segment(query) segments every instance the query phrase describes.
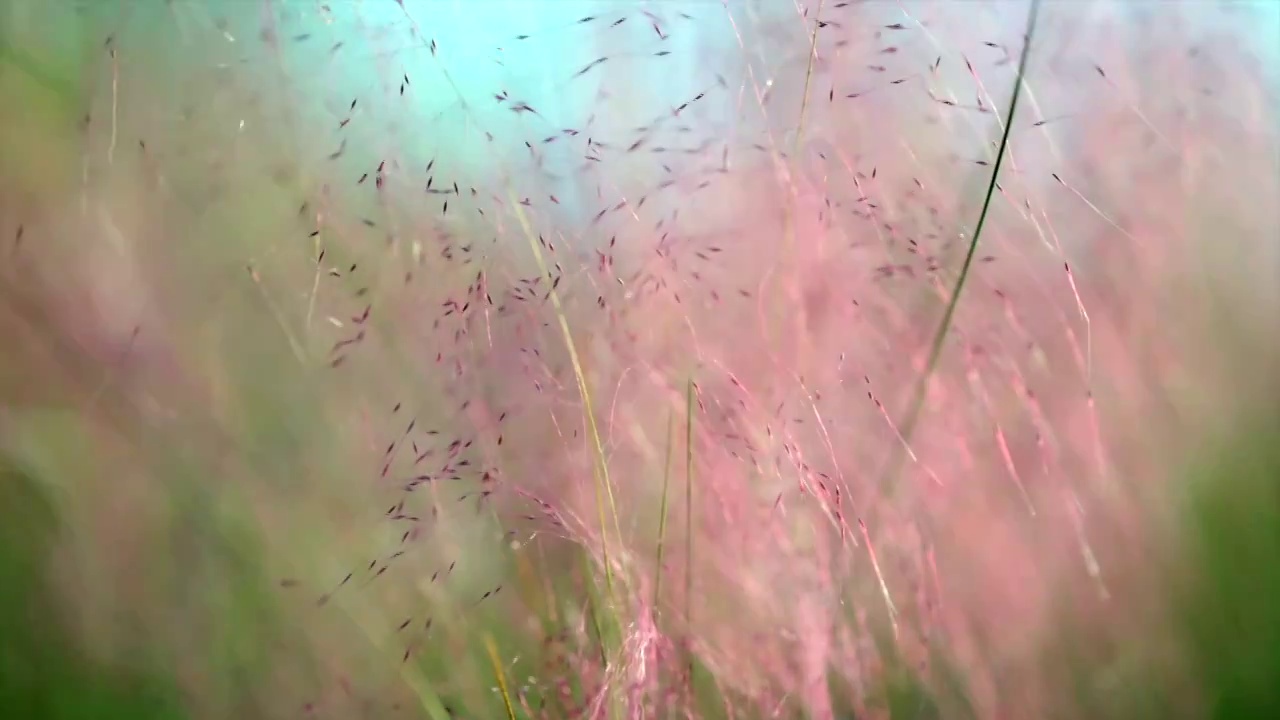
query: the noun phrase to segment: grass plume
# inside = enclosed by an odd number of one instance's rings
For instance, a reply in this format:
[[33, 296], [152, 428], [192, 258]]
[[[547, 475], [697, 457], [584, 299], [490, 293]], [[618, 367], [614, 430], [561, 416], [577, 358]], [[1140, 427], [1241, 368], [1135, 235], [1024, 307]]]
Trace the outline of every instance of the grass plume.
[[0, 382], [0, 586], [0, 712], [35, 718], [457, 718], [662, 720], [1084, 718], [1209, 720], [1276, 715], [1276, 630], [1267, 613], [1277, 522], [1265, 480], [1275, 474], [1276, 266], [1280, 161], [1270, 5], [1122, 3], [965, 2], [541, 3], [160, 3], [154, 8], [15, 0], [0, 12]]

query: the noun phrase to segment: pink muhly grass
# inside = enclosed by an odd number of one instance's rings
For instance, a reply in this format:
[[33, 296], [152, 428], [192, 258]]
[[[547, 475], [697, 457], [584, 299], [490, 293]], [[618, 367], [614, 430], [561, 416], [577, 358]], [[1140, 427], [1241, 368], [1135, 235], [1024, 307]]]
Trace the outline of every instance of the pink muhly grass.
[[[939, 717], [1043, 717], [1069, 703], [1050, 657], [1065, 619], [1083, 621], [1096, 644], [1139, 642], [1159, 618], [1167, 503], [1189, 446], [1248, 389], [1206, 339], [1224, 307], [1254, 324], [1276, 308], [1252, 275], [1276, 257], [1264, 234], [1275, 225], [1255, 198], [1277, 196], [1275, 137], [1265, 121], [1275, 102], [1227, 35], [1186, 48], [1190, 31], [1174, 16], [1140, 43], [1109, 15], [1081, 28], [1052, 3], [1039, 20], [1023, 83], [1014, 88], [1026, 34], [975, 15], [972, 32], [943, 7], [828, 3], [776, 31], [723, 10], [746, 61], [717, 86], [736, 123], [725, 128], [696, 113], [601, 100], [599, 125], [548, 130], [541, 112], [494, 88], [508, 135], [475, 143], [475, 158], [418, 161], [396, 105], [414, 85], [337, 103], [339, 130], [298, 119], [297, 143], [325, 138], [318, 179], [290, 196], [278, 229], [306, 240], [236, 249], [234, 300], [252, 331], [213, 311], [214, 282], [183, 287], [168, 271], [200, 264], [138, 228], [112, 258], [111, 273], [85, 269], [87, 305], [59, 289], [66, 251], [21, 252], [32, 271], [3, 290], [7, 311], [21, 321], [26, 295], [52, 297], [48, 311], [92, 365], [117, 365], [109, 396], [155, 424], [195, 405], [216, 429], [269, 412], [228, 391], [232, 341], [266, 356], [279, 390], [303, 408], [279, 422], [323, 426], [284, 467], [333, 481], [298, 494], [263, 481], [240, 488], [276, 548], [293, 532], [326, 537], [326, 556], [283, 585], [312, 618], [338, 618], [383, 655], [429, 716], [535, 718], [898, 717], [903, 686]], [[140, 147], [131, 178], [187, 218], [201, 213], [162, 191], [180, 166], [160, 153], [164, 133]], [[229, 475], [265, 478], [282, 469], [255, 465], [252, 430], [200, 446]], [[589, 217], [574, 217], [542, 158], [574, 141], [572, 186]], [[97, 187], [100, 216], [84, 220], [103, 248], [126, 204]], [[646, 27], [632, 54], [651, 51], [678, 20], [626, 11]], [[357, 701], [343, 684], [308, 707], [339, 716]], [[770, 69], [754, 56], [753, 41], [786, 48]], [[123, 341], [131, 313], [143, 317], [140, 344]], [[1151, 84], [1156, 73], [1185, 82], [1181, 95]], [[487, 128], [463, 101], [449, 112]], [[408, 2], [392, 24], [418, 22]]]

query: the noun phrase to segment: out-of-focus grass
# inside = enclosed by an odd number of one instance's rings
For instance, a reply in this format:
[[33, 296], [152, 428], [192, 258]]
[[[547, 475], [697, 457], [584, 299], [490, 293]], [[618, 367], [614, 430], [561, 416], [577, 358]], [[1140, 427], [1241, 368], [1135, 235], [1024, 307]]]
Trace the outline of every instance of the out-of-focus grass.
[[1268, 717], [1280, 715], [1280, 615], [1273, 600], [1280, 591], [1280, 567], [1273, 561], [1280, 553], [1280, 417], [1272, 400], [1252, 414], [1237, 418], [1228, 435], [1211, 449], [1192, 471], [1193, 493], [1186, 526], [1190, 588], [1175, 590], [1177, 618], [1185, 627], [1196, 677], [1204, 683], [1208, 715], [1216, 720]]
[[6, 589], [0, 595], [0, 709], [7, 717], [45, 718], [61, 720], [135, 718], [160, 720], [188, 718], [173, 678], [163, 665], [142, 659], [127, 667], [97, 662], [85, 656], [59, 610], [62, 603], [46, 577], [57, 536], [63, 529], [54, 504], [49, 501], [46, 489], [7, 456], [0, 456], [0, 481], [3, 485], [4, 501], [0, 506], [0, 585]]
[[1187, 470], [1188, 493], [1177, 511], [1168, 541], [1179, 549], [1178, 555], [1150, 557], [1163, 581], [1156, 592], [1170, 601], [1158, 620], [1140, 616], [1130, 618], [1129, 633], [1100, 644], [1079, 618], [1063, 620], [1059, 638], [1045, 646], [1045, 659], [1054, 674], [1066, 683], [1058, 688], [1069, 701], [1062, 706], [1062, 717], [1131, 718], [1213, 718], [1217, 720], [1270, 717], [1280, 709], [1280, 616], [1270, 600], [1280, 578], [1271, 559], [1280, 548], [1280, 497], [1276, 496], [1280, 467], [1280, 419], [1273, 402], [1264, 401], [1226, 422], [1230, 426], [1204, 449]]
[[[410, 357], [412, 323], [375, 318], [384, 349], [346, 375], [332, 374], [321, 360], [328, 338], [307, 324], [312, 248], [266, 240], [298, 229], [270, 218], [294, 214], [297, 188], [318, 181], [304, 170], [269, 191], [232, 184], [215, 214], [201, 215], [192, 196], [168, 197], [134, 152], [138, 137], [119, 136], [119, 165], [138, 164], [150, 187], [124, 170], [90, 192], [116, 224], [170, 211], [168, 227], [128, 226], [119, 265], [108, 255], [88, 274], [107, 288], [87, 297], [61, 275], [89, 244], [109, 242], [93, 222], [52, 233], [28, 229], [35, 271], [15, 252], [1, 268], [0, 326], [16, 343], [0, 361], [0, 451], [0, 715], [7, 717], [292, 717], [310, 712], [335, 717], [521, 717], [579, 717], [606, 683], [610, 707], [620, 707], [637, 667], [620, 662], [606, 679], [600, 669], [624, 654], [631, 609], [600, 582], [596, 543], [548, 542], [516, 558], [498, 518], [449, 518], [408, 584], [386, 588], [359, 576], [360, 593], [334, 591], [340, 580], [398, 538], [376, 522], [397, 496], [367, 479], [390, 432], [369, 417], [403, 400], [434, 422], [462, 424], [447, 376]], [[1280, 547], [1276, 416], [1223, 403], [1231, 412], [1170, 487], [1188, 489], [1169, 522], [1167, 554], [1152, 558], [1143, 595], [1166, 596], [1159, 621], [1095, 628], [1087, 614], [1068, 611], [1042, 648], [1048, 680], [1012, 667], [1004, 682], [1048, 684], [1063, 717], [1267, 717], [1280, 713], [1280, 616], [1268, 600], [1280, 586], [1272, 560]], [[103, 58], [39, 52], [8, 37], [0, 50], [5, 159], [0, 171], [4, 235], [17, 217], [32, 228], [77, 213], [82, 148], [80, 75], [96, 77], [99, 124], [110, 73]], [[940, 641], [921, 652], [903, 651], [880, 593], [858, 586], [840, 612], [843, 627], [870, 629], [877, 682], [856, 687], [833, 665], [825, 677], [834, 717], [979, 718], [967, 666]], [[671, 694], [690, 693], [698, 718], [768, 717], [713, 653], [650, 645]], [[693, 418], [704, 419], [689, 388], [685, 441], [659, 450], [683, 456], [691, 484], [701, 478]], [[686, 513], [663, 541], [672, 555], [710, 554], [715, 548], [693, 545], [695, 514]], [[695, 622], [713, 626], [733, 613], [734, 598], [716, 598]], [[448, 592], [426, 579], [458, 556], [465, 558]], [[657, 542], [656, 521], [617, 533], [648, 549]], [[196, 187], [204, 164], [194, 162], [167, 182]], [[692, 485], [681, 508], [724, 500]], [[536, 461], [515, 469], [528, 476], [568, 472]], [[361, 253], [336, 242], [329, 247], [344, 267]], [[858, 554], [850, 576], [873, 578], [870, 561]], [[806, 717], [806, 710], [784, 697], [777, 704], [784, 716]], [[144, 290], [136, 314], [110, 304]], [[683, 610], [670, 606], [670, 635], [680, 639]], [[407, 616], [420, 638], [406, 642], [397, 627]], [[475, 600], [501, 582], [500, 604]], [[145, 317], [140, 335], [129, 337], [132, 315]], [[589, 412], [608, 413], [607, 398], [598, 397]], [[126, 112], [123, 129], [147, 126]], [[929, 623], [905, 610], [902, 625]], [[1072, 588], [1091, 587], [1089, 578], [1072, 576]], [[680, 575], [660, 584], [681, 589]], [[758, 663], [774, 662], [760, 645]], [[426, 311], [406, 303], [406, 317]], [[682, 364], [698, 351], [682, 347]], [[101, 332], [104, 317], [120, 327]]]

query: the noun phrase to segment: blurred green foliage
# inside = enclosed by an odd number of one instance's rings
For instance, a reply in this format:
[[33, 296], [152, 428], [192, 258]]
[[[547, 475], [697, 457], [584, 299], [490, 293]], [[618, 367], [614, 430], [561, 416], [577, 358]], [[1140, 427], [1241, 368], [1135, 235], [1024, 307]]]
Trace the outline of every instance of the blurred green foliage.
[[1177, 595], [1178, 620], [1185, 626], [1188, 646], [1203, 689], [1209, 719], [1216, 720], [1240, 720], [1280, 716], [1280, 413], [1275, 405], [1256, 417], [1240, 418], [1224, 442], [1195, 466], [1191, 478], [1194, 499], [1185, 528], [1189, 552], [1184, 560], [1194, 581], [1188, 591]]
[[61, 528], [60, 520], [43, 487], [8, 456], [0, 456], [0, 697], [0, 717], [58, 720], [109, 720], [114, 719], [167, 720], [187, 717], [174, 681], [158, 669], [112, 668], [88, 659], [81, 653], [58, 610], [60, 605], [49, 584], [47, 573], [49, 556]]

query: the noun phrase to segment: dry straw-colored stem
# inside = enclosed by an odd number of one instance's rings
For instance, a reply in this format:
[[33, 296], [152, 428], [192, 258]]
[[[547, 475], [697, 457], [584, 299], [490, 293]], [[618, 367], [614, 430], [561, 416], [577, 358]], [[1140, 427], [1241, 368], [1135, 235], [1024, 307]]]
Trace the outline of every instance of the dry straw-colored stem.
[[485, 634], [485, 644], [493, 669], [500, 693], [504, 703], [507, 720], [516, 720], [516, 716], [509, 692], [501, 659], [496, 644], [491, 635]]
[[668, 415], [666, 438], [666, 448], [663, 480], [660, 503], [655, 575], [653, 599], [653, 612], [656, 619], [661, 598], [661, 587], [664, 570], [666, 526], [667, 526], [669, 490], [673, 449], [673, 430], [674, 418], [672, 413]]
[[600, 526], [602, 559], [606, 584], [607, 604], [612, 605], [614, 598], [612, 563], [609, 553], [608, 528], [605, 510], [605, 498], [617, 533], [621, 537], [619, 522], [603, 444], [596, 419], [590, 390], [585, 375], [559, 295], [554, 286], [554, 281], [544, 257], [535, 233], [514, 194], [509, 191], [508, 196], [517, 218], [535, 257], [539, 270], [550, 286], [550, 297], [569, 356], [582, 401], [589, 434], [593, 445], [595, 471], [593, 475], [595, 482], [596, 501]]

